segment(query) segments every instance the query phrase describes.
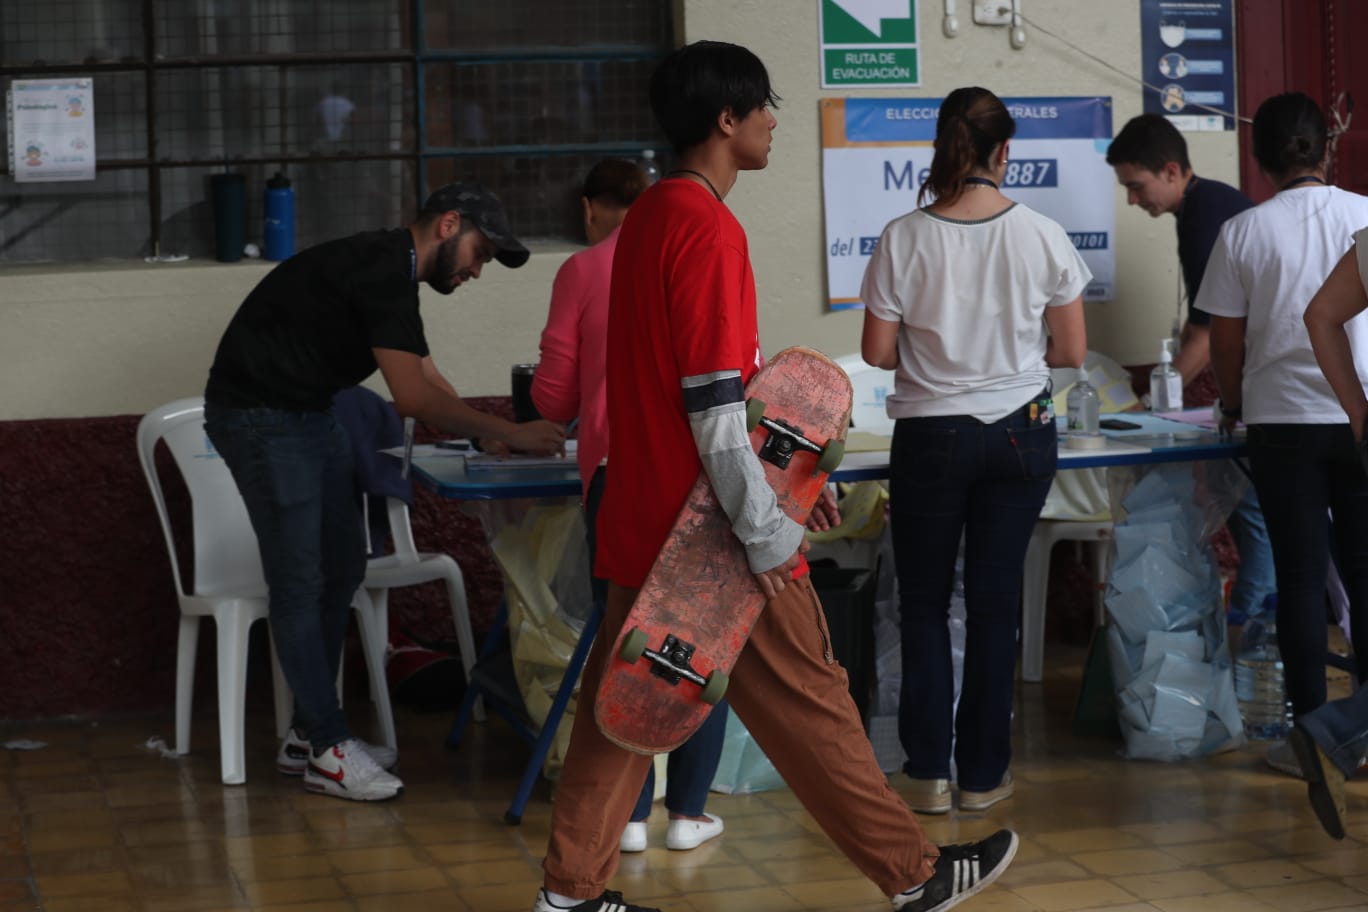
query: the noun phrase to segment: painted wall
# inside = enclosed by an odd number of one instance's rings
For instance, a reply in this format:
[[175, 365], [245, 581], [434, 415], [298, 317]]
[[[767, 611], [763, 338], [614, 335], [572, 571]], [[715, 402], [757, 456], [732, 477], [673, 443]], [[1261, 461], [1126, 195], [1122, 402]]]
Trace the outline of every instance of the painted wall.
[[[267, 268], [262, 263], [192, 263], [153, 265], [119, 263], [9, 269], [0, 279], [0, 420], [140, 413], [166, 400], [199, 393], [219, 335], [234, 309]], [[764, 59], [783, 101], [771, 164], [765, 172], [743, 175], [728, 201], [748, 231], [760, 293], [762, 340], [769, 351], [801, 342], [837, 355], [857, 351], [861, 315], [825, 313], [821, 177], [817, 103], [824, 94], [819, 88], [817, 3], [813, 0], [683, 0], [683, 37], [733, 40], [748, 45]], [[458, 390], [467, 395], [507, 395], [510, 364], [534, 360], [553, 275], [573, 247], [542, 245], [525, 268], [512, 272], [493, 265], [479, 281], [446, 298], [427, 292], [422, 303], [434, 356]], [[1111, 94], [1116, 127], [1141, 110], [1139, 87], [1028, 26], [1026, 48], [1011, 50], [1005, 29], [973, 26], [968, 2], [961, 2], [961, 35], [951, 40], [941, 35], [941, 0], [919, 0], [925, 86], [909, 93], [937, 97], [962, 84], [982, 84], [1005, 95]], [[1178, 272], [1171, 216], [1152, 220], [1117, 197], [1118, 301], [1088, 305], [1090, 345], [1126, 364], [1151, 362], [1173, 319]], [[1026, 15], [1131, 73], [1139, 70], [1139, 14], [1134, 5], [1090, 0], [1028, 0]], [[1237, 183], [1236, 142], [1233, 134], [1189, 136], [1196, 170], [1206, 176]]]

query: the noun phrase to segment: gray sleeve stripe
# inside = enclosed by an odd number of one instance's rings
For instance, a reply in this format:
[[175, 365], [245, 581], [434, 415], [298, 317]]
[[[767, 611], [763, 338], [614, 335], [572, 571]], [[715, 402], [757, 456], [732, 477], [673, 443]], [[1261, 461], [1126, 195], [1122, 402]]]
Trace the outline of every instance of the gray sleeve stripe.
[[721, 505], [731, 521], [732, 529], [745, 548], [750, 569], [756, 573], [771, 569], [781, 564], [796, 552], [804, 536], [804, 527], [790, 519], [780, 510], [773, 490], [766, 481], [762, 467], [748, 443], [740, 448], [732, 448], [702, 455], [703, 465]]
[[690, 414], [690, 425], [700, 456], [706, 456], [728, 450], [743, 450], [750, 455], [754, 453], [745, 429], [744, 408], [740, 403], [730, 403]]
[[732, 370], [728, 371], [719, 371], [686, 377], [681, 380], [681, 385], [686, 388], [706, 385], [720, 379], [736, 378], [740, 378], [741, 374], [739, 370]]

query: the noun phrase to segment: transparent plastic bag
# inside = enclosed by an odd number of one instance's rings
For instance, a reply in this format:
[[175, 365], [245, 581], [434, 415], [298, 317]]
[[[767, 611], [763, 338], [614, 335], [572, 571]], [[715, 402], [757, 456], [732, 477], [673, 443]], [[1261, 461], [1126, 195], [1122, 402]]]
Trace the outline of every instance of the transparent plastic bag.
[[1211, 539], [1243, 495], [1249, 480], [1228, 459], [1111, 469], [1109, 483], [1115, 524], [1112, 570], [1105, 599], [1108, 621], [1107, 642], [1127, 758], [1172, 761], [1239, 747], [1245, 739], [1234, 688], [1233, 663], [1227, 640], [1221, 581]]

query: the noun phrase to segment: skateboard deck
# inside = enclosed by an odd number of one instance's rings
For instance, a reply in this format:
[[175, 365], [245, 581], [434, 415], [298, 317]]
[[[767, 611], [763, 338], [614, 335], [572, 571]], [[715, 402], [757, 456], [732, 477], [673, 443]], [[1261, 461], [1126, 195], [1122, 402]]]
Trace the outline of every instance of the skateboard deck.
[[[748, 565], [745, 552], [703, 472], [694, 485], [613, 646], [595, 702], [595, 718], [604, 736], [625, 749], [644, 754], [668, 752], [685, 742], [725, 693], [729, 675], [766, 600]], [[851, 383], [839, 366], [816, 351], [799, 347], [782, 350], [756, 374], [746, 388], [748, 425], [751, 442], [782, 510], [799, 523], [805, 522], [843, 451], [852, 403]]]

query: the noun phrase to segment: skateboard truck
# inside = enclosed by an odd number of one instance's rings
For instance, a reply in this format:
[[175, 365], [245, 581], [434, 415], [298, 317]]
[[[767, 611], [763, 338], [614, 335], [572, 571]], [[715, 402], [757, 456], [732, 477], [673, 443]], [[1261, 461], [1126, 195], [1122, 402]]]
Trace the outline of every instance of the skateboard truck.
[[816, 454], [818, 458], [814, 474], [821, 472], [830, 473], [838, 466], [844, 454], [844, 440], [830, 440], [824, 445], [815, 442], [806, 437], [802, 429], [783, 420], [763, 417], [767, 405], [763, 400], [752, 398], [747, 400], [747, 431], [753, 431], [757, 426], [765, 428], [769, 433], [757, 454], [760, 459], [767, 461], [781, 469], [787, 469], [794, 454], [801, 449]]
[[674, 686], [682, 679], [686, 679], [702, 688], [700, 699], [705, 703], [714, 704], [720, 700], [726, 689], [729, 679], [726, 674], [716, 671], [706, 677], [693, 670], [691, 660], [695, 650], [695, 645], [681, 640], [672, 634], [667, 634], [659, 651], [648, 648], [647, 634], [638, 628], [633, 628], [624, 638], [619, 654], [622, 659], [630, 663], [643, 656], [652, 662], [651, 672]]

